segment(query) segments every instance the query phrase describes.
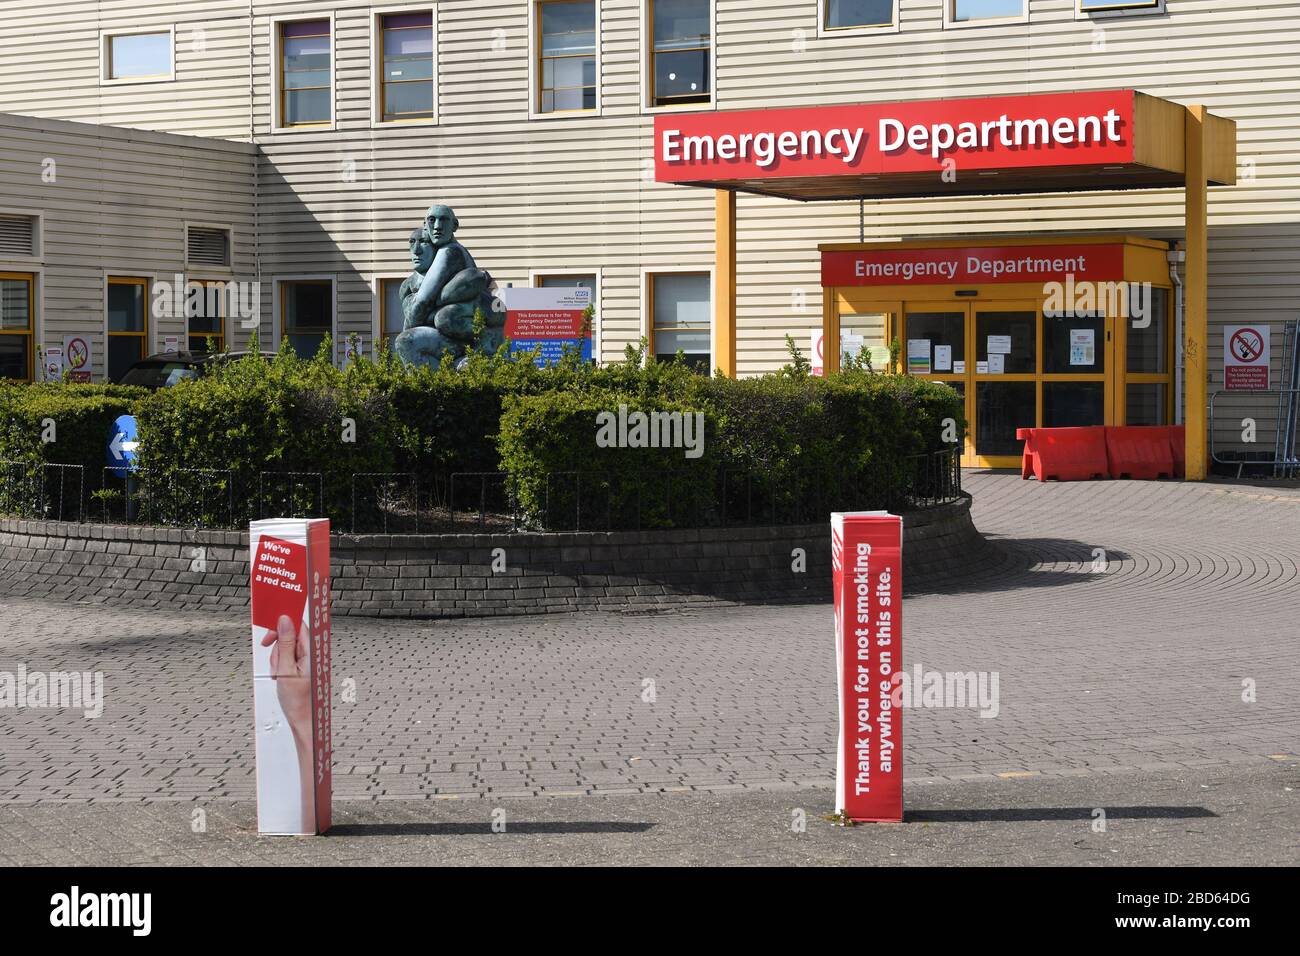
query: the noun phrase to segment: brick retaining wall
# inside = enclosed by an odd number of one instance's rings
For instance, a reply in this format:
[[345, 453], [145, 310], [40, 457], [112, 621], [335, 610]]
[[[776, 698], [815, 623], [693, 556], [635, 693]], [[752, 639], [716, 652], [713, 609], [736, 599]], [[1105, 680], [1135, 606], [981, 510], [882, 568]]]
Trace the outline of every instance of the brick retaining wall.
[[[625, 532], [399, 535], [334, 535], [331, 542], [335, 613], [341, 614], [433, 618], [537, 613], [583, 609], [630, 610], [704, 604], [830, 600], [830, 526], [817, 525]], [[144, 606], [232, 609], [248, 605], [248, 535], [244, 533], [5, 519], [0, 520], [0, 594]], [[959, 568], [986, 545], [971, 523], [969, 498], [905, 518], [904, 565], [908, 590], [921, 590]], [[506, 571], [492, 574], [492, 556], [495, 548], [505, 549]], [[807, 571], [792, 572], [794, 548], [805, 550]]]

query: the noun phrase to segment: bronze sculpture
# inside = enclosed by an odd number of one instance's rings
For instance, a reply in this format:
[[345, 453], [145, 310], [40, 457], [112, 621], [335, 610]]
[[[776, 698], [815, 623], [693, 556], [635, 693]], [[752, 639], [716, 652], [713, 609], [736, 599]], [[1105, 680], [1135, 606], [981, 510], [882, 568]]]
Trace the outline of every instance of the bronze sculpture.
[[472, 349], [492, 355], [504, 342], [505, 311], [494, 293], [494, 283], [489, 273], [478, 268], [470, 252], [453, 237], [460, 223], [450, 207], [437, 203], [429, 208], [423, 227], [412, 232], [409, 240], [414, 271], [403, 283], [399, 291], [403, 312], [403, 330], [394, 340], [394, 350], [408, 365], [438, 365], [446, 353], [459, 360]]

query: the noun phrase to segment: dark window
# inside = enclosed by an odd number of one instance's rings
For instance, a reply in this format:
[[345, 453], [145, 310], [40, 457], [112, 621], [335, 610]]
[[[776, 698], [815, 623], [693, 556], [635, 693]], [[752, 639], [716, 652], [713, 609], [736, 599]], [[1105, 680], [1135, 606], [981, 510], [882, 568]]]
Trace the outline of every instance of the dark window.
[[711, 14], [709, 0], [651, 0], [652, 34], [651, 74], [652, 88], [652, 106], [710, 103]]
[[324, 342], [332, 335], [333, 306], [332, 301], [332, 284], [328, 281], [293, 281], [282, 283], [282, 306], [283, 334], [296, 354], [300, 357], [309, 359], [315, 356]]

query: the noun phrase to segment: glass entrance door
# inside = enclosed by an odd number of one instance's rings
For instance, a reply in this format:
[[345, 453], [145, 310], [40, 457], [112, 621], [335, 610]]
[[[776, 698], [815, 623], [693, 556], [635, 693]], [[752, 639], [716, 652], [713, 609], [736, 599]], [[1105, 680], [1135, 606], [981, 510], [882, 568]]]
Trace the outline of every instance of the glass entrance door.
[[903, 363], [910, 374], [946, 382], [963, 396], [969, 428], [962, 464], [979, 467], [1018, 467], [1024, 444], [1015, 437], [1019, 428], [1115, 424], [1116, 412], [1109, 376], [1113, 365], [1114, 344], [1108, 319], [1101, 313], [1070, 313], [1044, 316], [1039, 302], [1032, 300], [987, 301], [965, 303], [912, 301], [903, 303]]
[[1024, 444], [1016, 439], [1016, 429], [1036, 426], [1039, 410], [1039, 310], [1035, 302], [982, 302], [971, 305], [974, 364], [973, 374], [974, 412], [972, 423], [975, 457], [982, 464], [992, 464], [999, 459], [1013, 459], [1017, 464]]
[[851, 362], [869, 366], [873, 372], [888, 372], [890, 354], [888, 346], [893, 329], [894, 314], [889, 310], [841, 313], [839, 317], [839, 368], [847, 368]]

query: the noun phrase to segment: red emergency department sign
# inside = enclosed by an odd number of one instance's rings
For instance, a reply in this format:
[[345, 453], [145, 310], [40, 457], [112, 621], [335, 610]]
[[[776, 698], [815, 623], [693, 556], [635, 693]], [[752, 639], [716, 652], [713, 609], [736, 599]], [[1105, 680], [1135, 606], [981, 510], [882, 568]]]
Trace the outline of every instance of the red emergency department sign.
[[957, 175], [981, 170], [1128, 164], [1135, 162], [1134, 90], [1107, 91], [689, 114], [655, 116], [656, 178], [660, 183], [792, 177], [869, 176], [954, 170]]
[[901, 670], [902, 602], [902, 518], [882, 512], [834, 513], [831, 517], [838, 698], [840, 726], [837, 750], [836, 811], [855, 821], [902, 822], [902, 711], [893, 703], [893, 674]]
[[822, 252], [822, 285], [827, 287], [850, 286], [1039, 282], [1063, 282], [1071, 277], [1076, 281], [1118, 281], [1124, 279], [1124, 248], [1122, 244], [1080, 244], [1072, 245], [944, 248], [909, 250], [830, 250]]

